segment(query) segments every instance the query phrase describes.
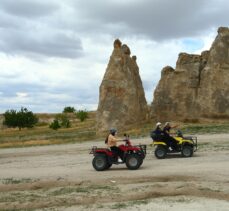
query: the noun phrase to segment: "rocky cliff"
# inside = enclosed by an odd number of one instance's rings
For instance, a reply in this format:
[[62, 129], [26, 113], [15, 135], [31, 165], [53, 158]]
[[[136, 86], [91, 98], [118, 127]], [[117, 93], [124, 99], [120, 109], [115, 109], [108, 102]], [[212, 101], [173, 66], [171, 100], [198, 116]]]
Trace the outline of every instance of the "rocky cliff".
[[97, 113], [97, 127], [98, 131], [106, 131], [112, 127], [119, 128], [123, 128], [122, 129], [131, 124], [137, 123], [141, 121], [146, 119], [147, 113], [147, 105], [143, 88], [141, 79], [139, 74], [139, 70], [138, 66], [136, 62], [136, 56], [130, 56], [131, 52], [128, 46], [124, 44], [122, 44], [119, 40], [115, 40], [114, 44], [114, 48], [102, 82], [100, 86], [100, 90], [99, 103]]
[[218, 28], [218, 34], [209, 51], [202, 52], [201, 55], [197, 55], [181, 53], [178, 58], [175, 69], [168, 66], [164, 68], [161, 73], [161, 78], [154, 92], [154, 97], [151, 108], [151, 113], [153, 117], [161, 121], [176, 120], [188, 120], [206, 118], [229, 118], [229, 28], [223, 27]]

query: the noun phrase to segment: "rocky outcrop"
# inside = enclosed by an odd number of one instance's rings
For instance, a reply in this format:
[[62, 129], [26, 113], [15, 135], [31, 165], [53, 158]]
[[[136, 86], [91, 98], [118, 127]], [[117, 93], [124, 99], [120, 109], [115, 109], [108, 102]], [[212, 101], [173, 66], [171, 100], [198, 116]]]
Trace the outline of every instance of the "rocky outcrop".
[[175, 70], [171, 67], [165, 67], [161, 73], [161, 78], [154, 92], [154, 97], [151, 108], [151, 113], [153, 117], [161, 121], [166, 120], [188, 120], [206, 118], [225, 118], [229, 117], [229, 28], [223, 27], [218, 28], [218, 34], [209, 51], [202, 52], [201, 55], [197, 55], [181, 53], [178, 58]]
[[130, 56], [131, 52], [128, 46], [122, 43], [117, 39], [114, 43], [114, 49], [110, 58], [104, 77], [100, 86], [100, 90], [99, 103], [97, 111], [97, 127], [98, 131], [106, 131], [112, 127], [125, 129], [128, 125], [136, 123], [146, 119], [147, 113], [147, 105], [143, 88], [141, 79], [139, 74], [139, 70], [138, 66], [136, 62], [137, 58], [136, 56]]

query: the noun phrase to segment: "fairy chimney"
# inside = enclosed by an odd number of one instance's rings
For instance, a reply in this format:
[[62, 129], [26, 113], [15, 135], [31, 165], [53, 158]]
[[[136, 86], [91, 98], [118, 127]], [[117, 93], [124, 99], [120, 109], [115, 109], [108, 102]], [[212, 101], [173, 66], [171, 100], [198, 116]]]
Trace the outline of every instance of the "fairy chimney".
[[99, 102], [97, 113], [97, 131], [106, 131], [111, 128], [124, 129], [126, 128], [126, 126], [140, 122], [146, 119], [147, 115], [147, 104], [141, 79], [139, 74], [139, 70], [138, 66], [136, 62], [137, 58], [136, 56], [130, 56], [131, 54], [130, 48], [126, 45], [121, 43], [118, 39], [114, 41], [114, 48], [104, 76], [101, 85], [100, 84]]

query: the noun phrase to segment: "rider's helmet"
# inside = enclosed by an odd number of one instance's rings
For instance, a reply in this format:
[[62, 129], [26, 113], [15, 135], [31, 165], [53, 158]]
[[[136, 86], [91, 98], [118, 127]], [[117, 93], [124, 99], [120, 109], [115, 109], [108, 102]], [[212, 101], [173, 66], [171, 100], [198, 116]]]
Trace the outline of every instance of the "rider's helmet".
[[165, 124], [165, 128], [166, 127], [170, 126], [170, 122], [166, 122]]
[[111, 128], [110, 130], [110, 134], [115, 135], [115, 133], [118, 131], [114, 128]]
[[160, 126], [161, 124], [162, 123], [158, 122], [156, 123], [156, 127]]

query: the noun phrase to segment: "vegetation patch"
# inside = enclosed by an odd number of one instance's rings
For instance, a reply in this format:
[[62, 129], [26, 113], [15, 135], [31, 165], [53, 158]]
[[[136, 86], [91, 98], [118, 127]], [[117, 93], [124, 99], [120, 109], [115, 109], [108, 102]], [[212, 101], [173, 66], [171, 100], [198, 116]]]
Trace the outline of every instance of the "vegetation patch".
[[218, 189], [214, 189], [207, 187], [199, 187], [198, 189], [201, 191], [216, 192], [220, 192], [220, 190]]
[[128, 207], [128, 204], [126, 203], [117, 203], [113, 205], [112, 204], [111, 209], [123, 209]]
[[122, 202], [116, 203], [110, 207], [112, 208], [110, 209], [124, 209], [129, 207], [136, 206], [145, 205], [149, 203], [149, 201], [147, 200], [136, 200], [134, 201]]
[[1, 179], [2, 184], [15, 184], [26, 183], [30, 183], [36, 181], [29, 178], [16, 179], [14, 178], [4, 178], [6, 179]]
[[50, 192], [49, 195], [52, 196], [64, 195], [74, 193], [89, 193], [89, 190], [84, 188], [79, 187], [75, 188], [69, 187], [63, 187], [65, 188], [61, 188], [57, 190]]
[[70, 194], [75, 193], [89, 193], [93, 194], [93, 193], [101, 191], [101, 190], [106, 192], [117, 191], [120, 189], [117, 187], [102, 185], [89, 185], [91, 186], [77, 187], [65, 187], [57, 189], [53, 191], [49, 192], [49, 195], [54, 196]]
[[[113, 194], [120, 193], [120, 189], [116, 186], [100, 185], [88, 185], [86, 186], [73, 186], [49, 188], [43, 188], [35, 190], [26, 190], [16, 191], [0, 192], [0, 211], [1, 209], [1, 203], [5, 203], [6, 207], [10, 208], [13, 203], [21, 203], [26, 207], [30, 208], [34, 206], [34, 202], [37, 203], [37, 208], [39, 208], [39, 203], [43, 203], [54, 204], [58, 207], [58, 206], [75, 204], [76, 199], [82, 200], [80, 199], [86, 199], [92, 197], [104, 197], [112, 193]], [[30, 181], [28, 180], [22, 180], [18, 181], [10, 178], [6, 180], [9, 184], [17, 184], [23, 181]], [[48, 209], [48, 204], [47, 207]], [[52, 206], [54, 205], [49, 205]]]
[[219, 133], [228, 133], [229, 129], [229, 124], [227, 123], [223, 123], [225, 124], [200, 124], [186, 125], [182, 130], [183, 133], [196, 134], [204, 134], [208, 133], [212, 134]]
[[220, 144], [211, 143], [207, 142], [203, 143], [198, 143], [198, 148], [202, 150], [201, 151], [213, 150], [214, 151], [220, 151], [229, 150], [229, 145], [227, 141], [223, 142], [224, 141], [220, 142]]

